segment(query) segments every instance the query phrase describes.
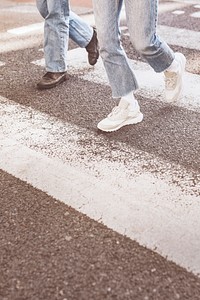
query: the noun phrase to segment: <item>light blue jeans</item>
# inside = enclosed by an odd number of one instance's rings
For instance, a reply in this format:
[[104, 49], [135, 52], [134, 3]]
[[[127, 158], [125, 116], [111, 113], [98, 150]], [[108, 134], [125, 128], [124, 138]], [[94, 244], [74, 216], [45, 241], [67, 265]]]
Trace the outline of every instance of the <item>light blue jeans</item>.
[[128, 61], [127, 56], [120, 42], [119, 17], [123, 2], [125, 4], [126, 19], [131, 41], [134, 47], [156, 72], [161, 72], [167, 69], [171, 64], [174, 59], [174, 53], [165, 42], [158, 37], [156, 33], [158, 0], [93, 0], [93, 4], [95, 20], [100, 48], [100, 54], [102, 58], [112, 90], [112, 96], [115, 98], [122, 97], [138, 88], [138, 83]]
[[45, 20], [44, 29], [44, 53], [46, 70], [49, 72], [63, 72], [67, 70], [67, 56], [69, 37], [75, 42], [81, 47], [86, 47], [92, 38], [93, 34], [93, 28], [87, 24], [84, 20], [70, 10], [69, 1], [67, 0], [36, 0], [36, 4], [39, 11], [42, 16]]

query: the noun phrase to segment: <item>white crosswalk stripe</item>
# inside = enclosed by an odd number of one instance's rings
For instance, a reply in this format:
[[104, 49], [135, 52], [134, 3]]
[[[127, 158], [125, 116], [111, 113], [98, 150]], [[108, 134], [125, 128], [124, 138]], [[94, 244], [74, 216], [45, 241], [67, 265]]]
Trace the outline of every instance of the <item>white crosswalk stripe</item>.
[[190, 15], [195, 18], [200, 18], [200, 12], [196, 12]]
[[[0, 168], [27, 182], [72, 207], [94, 219], [102, 222], [109, 227], [136, 240], [141, 244], [159, 253], [196, 274], [200, 274], [200, 258], [199, 254], [200, 242], [199, 232], [200, 228], [199, 210], [200, 206], [200, 173], [195, 180], [192, 173], [179, 164], [169, 162], [116, 140], [114, 144], [114, 149], [110, 149], [109, 143], [101, 136], [97, 135], [93, 132], [60, 120], [30, 108], [20, 105], [0, 96]], [[93, 67], [88, 66], [87, 55], [84, 49], [69, 50], [69, 72], [84, 80], [107, 85], [107, 78], [101, 60]], [[164, 101], [162, 95], [164, 87], [163, 79], [161, 74], [155, 74], [146, 63], [130, 60], [141, 87], [139, 94], [147, 98]], [[26, 48], [29, 39], [31, 47], [39, 43], [41, 36], [41, 24], [32, 28], [35, 33], [31, 36], [27, 35], [32, 29], [22, 28], [10, 31], [0, 38], [0, 52]], [[193, 49], [200, 50], [200, 34], [189, 30], [159, 26], [159, 32], [171, 44]], [[200, 113], [199, 89], [200, 83], [200, 76], [186, 72], [183, 96], [176, 105]], [[131, 157], [128, 167], [122, 163], [123, 155]], [[44, 59], [31, 62], [44, 68]], [[87, 145], [83, 146], [78, 142], [82, 139], [90, 141]], [[3, 41], [9, 37], [9, 43], [2, 49]], [[16, 39], [21, 34], [19, 44], [14, 46]], [[97, 147], [99, 151], [94, 158], [93, 154]], [[110, 159], [110, 151], [115, 159]], [[121, 149], [126, 149], [126, 153], [122, 153]], [[163, 10], [170, 9], [163, 5]], [[93, 22], [92, 15], [89, 22]], [[182, 37], [177, 39], [177, 35]], [[0, 66], [5, 64], [0, 62]]]
[[[126, 153], [131, 153], [132, 159], [128, 168], [117, 160], [113, 162], [106, 158], [106, 153], [110, 146], [90, 132], [52, 118], [37, 111], [13, 103], [1, 97], [0, 158], [0, 167], [8, 172], [40, 189], [93, 218], [101, 221], [111, 228], [136, 240], [140, 243], [156, 251], [190, 270], [196, 273], [200, 271], [200, 262], [199, 251], [200, 241], [198, 233], [200, 228], [199, 210], [200, 206], [200, 199], [195, 191], [198, 187], [193, 190], [193, 176], [178, 165], [167, 164], [160, 159], [117, 142], [115, 144], [115, 150], [112, 150], [112, 156], [116, 158], [122, 156], [121, 149], [126, 148]], [[80, 137], [94, 142], [89, 147], [91, 151], [87, 151], [87, 147], [76, 146]], [[87, 153], [93, 153], [92, 147], [96, 148], [96, 144], [101, 145], [101, 155], [94, 158]], [[157, 175], [151, 175], [154, 173], [152, 167], [145, 173], [143, 169], [144, 165], [149, 166], [155, 166]], [[179, 183], [180, 188], [173, 184], [174, 180]], [[179, 179], [184, 175], [184, 183]], [[60, 132], [63, 138], [57, 139]], [[104, 154], [105, 159], [102, 159], [102, 151]], [[84, 160], [81, 159], [85, 152]]]
[[[163, 26], [158, 26], [158, 33], [168, 44], [173, 45], [174, 45], [190, 49], [199, 50], [200, 50], [200, 33], [198, 32], [186, 29], [175, 28], [167, 26], [165, 26], [161, 25]], [[129, 35], [128, 32], [127, 35]]]
[[21, 27], [8, 30], [7, 32], [12, 34], [15, 35], [22, 35], [29, 34], [31, 32], [43, 32], [43, 28], [44, 24], [43, 22], [39, 23], [33, 24], [27, 26], [23, 26]]
[[[163, 74], [155, 73], [146, 63], [130, 60], [130, 62], [137, 77], [140, 88], [139, 94], [152, 99], [156, 99], [161, 101], [165, 101], [163, 96], [164, 88], [164, 81]], [[107, 77], [101, 60], [100, 58], [98, 62], [95, 67], [88, 67], [87, 56], [85, 49], [77, 48], [68, 52], [69, 69], [69, 73], [74, 74], [85, 80], [88, 80], [97, 83], [108, 84]], [[185, 76], [184, 83], [183, 95], [179, 102], [176, 103], [176, 105], [200, 112], [199, 90], [197, 86], [200, 86], [200, 76], [186, 72]], [[44, 68], [44, 59], [31, 62]]]
[[176, 10], [172, 12], [172, 13], [176, 15], [180, 15], [186, 13], [182, 10]]

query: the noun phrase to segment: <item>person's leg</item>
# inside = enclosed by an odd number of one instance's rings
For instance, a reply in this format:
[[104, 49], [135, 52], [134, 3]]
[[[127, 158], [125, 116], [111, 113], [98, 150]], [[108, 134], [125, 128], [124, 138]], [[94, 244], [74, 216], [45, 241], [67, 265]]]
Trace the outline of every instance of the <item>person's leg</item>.
[[69, 26], [70, 24], [69, 31], [69, 36], [78, 46], [83, 48], [87, 46], [92, 38], [93, 32], [93, 28], [86, 22], [80, 17], [75, 13], [72, 11], [70, 11], [69, 20]]
[[137, 82], [133, 72], [128, 62], [128, 60], [120, 41], [119, 30], [119, 8], [121, 7], [122, 1], [120, 0], [93, 0], [94, 13], [95, 19], [95, 23], [97, 28], [98, 38], [100, 46], [100, 53], [105, 67], [112, 92], [112, 95], [115, 99], [123, 96], [138, 88]]
[[97, 126], [100, 130], [108, 132], [117, 130], [123, 126], [131, 124], [135, 124], [142, 121], [143, 117], [142, 113], [140, 112], [140, 108], [136, 99], [134, 98], [133, 91], [137, 89], [138, 85], [133, 72], [129, 64], [128, 59], [120, 41], [119, 16], [123, 0], [93, 0], [95, 20], [100, 46], [100, 51], [110, 84], [112, 92], [112, 96], [115, 98], [121, 98], [119, 103], [106, 118], [99, 122]]
[[46, 68], [48, 72], [65, 72], [67, 69], [67, 56], [69, 33], [69, 5], [68, 0], [47, 0], [48, 14], [45, 19], [44, 30], [44, 51]]
[[37, 0], [36, 2], [38, 10], [45, 20], [44, 27], [44, 49], [45, 65], [47, 72], [42, 78], [40, 82], [37, 85], [38, 89], [46, 89], [54, 87], [58, 84], [64, 81], [69, 78], [66, 72], [67, 68], [67, 55], [69, 35], [69, 0], [56, 0], [58, 1], [50, 0]]
[[[163, 41], [159, 38], [156, 32], [157, 22], [157, 16], [158, 0], [125, 0], [125, 4], [127, 21], [131, 41], [134, 47], [156, 72], [160, 72], [167, 71], [175, 73], [170, 75], [170, 79], [166, 78], [166, 97], [168, 101], [172, 101], [177, 99], [179, 95], [181, 90], [183, 73], [185, 66], [185, 57], [181, 54], [175, 54], [169, 46]], [[172, 84], [168, 84], [170, 80]], [[169, 73], [164, 73], [167, 75]]]
[[145, 59], [156, 72], [161, 72], [167, 69], [171, 64], [174, 58], [174, 53], [165, 42], [160, 40], [156, 33], [157, 19], [157, 0], [139, 0], [141, 1], [133, 0], [125, 0], [126, 19], [131, 41], [134, 47]]
[[[88, 60], [91, 65], [95, 65], [97, 61], [99, 56], [98, 43], [97, 36], [95, 28], [93, 28], [88, 24], [81, 18], [76, 14], [74, 12], [70, 11], [69, 18], [69, 37], [80, 47], [85, 47], [87, 52], [88, 52]], [[47, 0], [36, 0], [36, 3], [38, 10], [43, 18], [45, 19], [48, 15]]]
[[84, 47], [88, 53], [88, 60], [91, 65], [95, 65], [98, 59], [99, 55], [98, 43], [96, 29], [92, 27], [86, 22], [76, 14], [74, 12], [70, 11], [69, 22], [69, 36], [78, 46], [83, 48]]
[[47, 1], [48, 0], [36, 0], [36, 5], [39, 12], [44, 19], [45, 19], [48, 14]]
[[[92, 38], [93, 32], [93, 28], [88, 24], [81, 18], [76, 14], [74, 12], [70, 11], [69, 16], [69, 37], [80, 47], [85, 47], [88, 45]], [[36, 0], [36, 3], [38, 10], [43, 18], [44, 18], [45, 20], [49, 13], [47, 5], [47, 0]]]

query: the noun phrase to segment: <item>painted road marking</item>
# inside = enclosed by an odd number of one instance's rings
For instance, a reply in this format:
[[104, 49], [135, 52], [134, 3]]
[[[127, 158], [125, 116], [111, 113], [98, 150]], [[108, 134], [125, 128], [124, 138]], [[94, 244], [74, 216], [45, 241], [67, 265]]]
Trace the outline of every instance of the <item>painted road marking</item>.
[[[200, 198], [198, 194], [200, 187], [193, 188], [193, 181], [187, 171], [178, 165], [163, 161], [145, 152], [139, 151], [125, 144], [116, 141], [112, 155], [116, 158], [113, 162], [101, 153], [107, 153], [109, 146], [102, 137], [82, 128], [61, 121], [48, 115], [0, 97], [1, 124], [0, 129], [0, 167], [5, 171], [27, 182], [50, 195], [94, 219], [100, 221], [117, 232], [124, 234], [182, 266], [196, 274], [200, 273], [200, 258], [199, 254], [200, 242], [199, 232], [200, 228], [199, 212], [200, 208]], [[122, 156], [121, 149], [125, 147], [133, 157], [128, 167], [116, 159]], [[90, 139], [88, 146], [80, 146], [79, 139]], [[91, 150], [96, 150], [96, 146], [102, 151], [94, 157]], [[151, 166], [149, 171], [144, 171], [144, 164]], [[173, 184], [177, 178], [180, 186]], [[153, 172], [154, 165], [158, 173]], [[184, 174], [184, 183], [181, 179]]]
[[23, 49], [35, 47], [42, 43], [43, 43], [43, 35], [42, 31], [41, 33], [34, 34], [34, 32], [32, 32], [27, 35], [26, 34], [22, 35], [21, 34], [19, 39], [19, 35], [15, 35], [10, 33], [1, 33], [0, 38], [0, 53], [3, 53], [11, 51], [23, 50]]
[[158, 33], [168, 44], [175, 45], [189, 49], [200, 50], [200, 32], [195, 32], [195, 31], [177, 28], [170, 27], [166, 26], [158, 26]]
[[169, 10], [169, 12], [173, 10], [174, 10], [178, 9], [177, 10], [188, 6], [188, 4], [187, 4], [182, 1], [181, 3], [177, 3], [176, 1], [176, 3], [168, 2], [164, 3], [160, 3], [158, 7], [158, 12], [161, 13], [168, 12]]
[[196, 18], [200, 18], [200, 12], [196, 12], [194, 13], [193, 13], [189, 16]]
[[[181, 28], [177, 28], [161, 25], [159, 25], [158, 28], [158, 35], [162, 37], [162, 39], [166, 41], [167, 43], [171, 45], [175, 45], [186, 48], [194, 50], [200, 50], [200, 32], [198, 32], [186, 29]], [[129, 35], [128, 31], [126, 35]]]
[[187, 5], [192, 5], [192, 4], [196, 5], [197, 4], [199, 0], [172, 0], [170, 1], [174, 2], [178, 4], [178, 2], [186, 5], [189, 4]]
[[8, 12], [12, 12], [25, 14], [29, 13], [31, 14], [35, 13], [38, 14], [38, 11], [35, 5], [33, 4], [34, 5], [30, 5], [26, 4], [28, 5], [19, 5], [3, 7], [1, 9], [1, 13], [4, 12], [4, 13]]
[[16, 28], [8, 30], [7, 32], [15, 35], [20, 35], [29, 34], [31, 32], [36, 32], [34, 31], [39, 32], [37, 31], [42, 32], [43, 32], [44, 24], [44, 22], [40, 22], [42, 23], [37, 23], [29, 25]]
[[[199, 232], [200, 228], [199, 212], [200, 204], [200, 199], [197, 193], [200, 189], [197, 185], [194, 191], [192, 174], [182, 167], [159, 159], [152, 155], [135, 149], [127, 145], [116, 141], [112, 155], [117, 158], [122, 155], [121, 150], [124, 146], [133, 158], [128, 168], [118, 161], [112, 162], [104, 156], [96, 154], [95, 159], [87, 147], [91, 150], [101, 147], [101, 153], [107, 153], [109, 146], [104, 139], [85, 129], [76, 127], [29, 108], [17, 104], [0, 96], [0, 165], [2, 169], [44, 191], [50, 195], [96, 220], [100, 220], [110, 228], [124, 234], [173, 261], [196, 274], [200, 274], [200, 258], [199, 254], [200, 242]], [[77, 49], [69, 52], [69, 59], [71, 67], [71, 72], [75, 73], [83, 79], [106, 84], [107, 79], [100, 59], [95, 68], [88, 66], [86, 53], [84, 49]], [[144, 91], [145, 96], [157, 95], [157, 89], [163, 90], [163, 83], [161, 77], [152, 77], [157, 75], [145, 65], [135, 61], [131, 61], [141, 85], [145, 82], [140, 92]], [[199, 105], [196, 95], [196, 88], [199, 84], [199, 76], [187, 73], [186, 81], [191, 80], [191, 90], [180, 104], [198, 111]], [[89, 146], [80, 146], [79, 140], [85, 138], [90, 140]], [[155, 90], [152, 92], [152, 85], [148, 82], [151, 77]], [[22, 43], [21, 37], [28, 35], [25, 31], [20, 37], [19, 43]], [[14, 47], [12, 38], [8, 49]], [[27, 48], [27, 42], [25, 38], [23, 48]], [[144, 170], [144, 165], [148, 166], [148, 172]], [[82, 50], [82, 57], [76, 58]], [[143, 77], [148, 74], [148, 81]], [[196, 32], [194, 42], [198, 36]], [[9, 36], [16, 35], [9, 32]], [[131, 173], [134, 168], [135, 174]], [[153, 170], [154, 166], [157, 172]], [[157, 83], [155, 87], [155, 79]]]
[[[133, 69], [139, 84], [140, 88], [138, 92], [141, 95], [150, 99], [154, 99], [165, 102], [164, 93], [164, 78], [163, 74], [159, 73], [155, 73], [151, 67], [144, 63], [138, 61], [130, 60], [130, 63]], [[107, 76], [101, 59], [100, 58], [94, 68], [88, 65], [87, 56], [85, 49], [77, 48], [68, 52], [69, 69], [69, 73], [76, 75], [81, 78], [85, 80], [107, 85], [108, 83]], [[181, 99], [174, 105], [196, 111], [200, 111], [199, 89], [200, 83], [200, 76], [186, 72], [184, 79], [184, 86]], [[31, 62], [44, 68], [46, 62], [42, 59]]]
[[[24, 43], [23, 47], [25, 48], [30, 47], [35, 44], [35, 40], [38, 40], [38, 35], [41, 41], [43, 37], [43, 30], [40, 22], [39, 24], [34, 24], [34, 26], [26, 28], [27, 27], [22, 27], [10, 30], [8, 33], [1, 34], [0, 41], [0, 53], [18, 49], [24, 49], [20, 45], [19, 39], [19, 35], [24, 37]], [[196, 50], [200, 50], [200, 32], [192, 31], [192, 30], [176, 28], [162, 25], [158, 26], [158, 34], [169, 44]], [[30, 32], [32, 35], [32, 41], [30, 38]], [[25, 38], [25, 37], [27, 37], [27, 42]], [[6, 39], [6, 44], [5, 42]]]
[[173, 11], [172, 14], [179, 15], [181, 15], [185, 13], [185, 11], [181, 10], [175, 10], [177, 11]]

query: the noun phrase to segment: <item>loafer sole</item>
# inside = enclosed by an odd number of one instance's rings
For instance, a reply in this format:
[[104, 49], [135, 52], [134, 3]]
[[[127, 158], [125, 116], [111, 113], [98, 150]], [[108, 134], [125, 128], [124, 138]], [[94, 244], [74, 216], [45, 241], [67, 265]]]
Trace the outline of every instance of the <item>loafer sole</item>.
[[37, 86], [38, 89], [41, 90], [53, 88], [60, 84], [61, 83], [69, 79], [69, 75], [67, 74], [63, 74], [59, 79], [52, 82], [46, 84], [38, 83]]

